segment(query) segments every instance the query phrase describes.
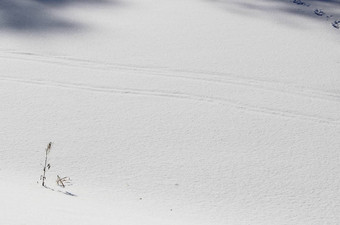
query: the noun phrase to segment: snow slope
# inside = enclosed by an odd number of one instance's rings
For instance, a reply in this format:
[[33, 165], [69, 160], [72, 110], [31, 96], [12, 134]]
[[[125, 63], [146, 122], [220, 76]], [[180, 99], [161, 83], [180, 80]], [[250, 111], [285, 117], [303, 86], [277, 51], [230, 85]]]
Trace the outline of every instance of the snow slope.
[[[290, 1], [251, 0], [233, 1], [182, 0], [76, 1], [27, 1], [24, 5], [20, 0], [8, 1], [0, 1], [1, 36], [0, 41], [0, 135], [0, 224], [10, 225], [113, 224], [181, 225], [306, 224], [340, 224], [339, 161], [340, 137], [340, 61], [339, 30], [332, 27], [331, 22], [339, 17], [339, 1], [305, 1], [309, 6], [295, 4]], [[54, 143], [49, 159], [52, 166], [47, 175], [47, 189], [37, 185], [44, 158], [44, 149], [50, 140]], [[55, 185], [56, 174], [71, 177], [73, 185], [64, 189]], [[322, 18], [314, 14], [314, 8], [321, 8], [327, 13]]]

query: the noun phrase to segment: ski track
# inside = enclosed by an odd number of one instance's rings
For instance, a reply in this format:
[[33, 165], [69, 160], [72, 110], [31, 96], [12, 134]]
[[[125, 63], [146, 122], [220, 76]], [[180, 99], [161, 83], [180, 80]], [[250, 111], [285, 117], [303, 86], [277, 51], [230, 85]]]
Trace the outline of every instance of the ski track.
[[[163, 77], [175, 79], [183, 79], [201, 82], [208, 82], [226, 85], [240, 86], [247, 87], [263, 91], [267, 91], [311, 98], [315, 98], [330, 101], [340, 102], [340, 94], [332, 92], [329, 92], [297, 85], [271, 80], [239, 77], [229, 74], [208, 71], [184, 70], [180, 70], [158, 67], [150, 67], [134, 65], [127, 65], [102, 62], [62, 56], [53, 56], [34, 53], [9, 50], [2, 50], [0, 52], [6, 53], [6, 55], [0, 56], [0, 58], [46, 63], [79, 68], [83, 68], [115, 72], [124, 71], [132, 71], [139, 74], [137, 75]], [[187, 74], [197, 75], [202, 77], [194, 77]]]
[[340, 121], [332, 118], [323, 117], [312, 115], [308, 115], [297, 112], [266, 108], [267, 107], [258, 107], [247, 104], [240, 103], [232, 100], [220, 97], [202, 96], [188, 93], [180, 92], [175, 92], [159, 90], [130, 89], [126, 88], [105, 87], [101, 86], [86, 85], [78, 83], [71, 83], [42, 80], [27, 79], [7, 77], [1, 76], [0, 80], [6, 82], [11, 82], [20, 83], [28, 85], [38, 85], [47, 87], [64, 88], [74, 90], [81, 90], [86, 91], [107, 93], [132, 95], [139, 96], [162, 97], [179, 99], [196, 101], [210, 103], [217, 103], [227, 105], [241, 110], [247, 112], [252, 112], [259, 113], [287, 118], [291, 118], [310, 121], [334, 126], [338, 126], [340, 123]]

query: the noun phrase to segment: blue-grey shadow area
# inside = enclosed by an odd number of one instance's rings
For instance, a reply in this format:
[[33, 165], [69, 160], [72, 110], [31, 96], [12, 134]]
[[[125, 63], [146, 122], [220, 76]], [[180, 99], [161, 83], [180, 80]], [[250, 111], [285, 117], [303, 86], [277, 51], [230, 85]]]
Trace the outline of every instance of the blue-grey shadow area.
[[[328, 21], [330, 26], [332, 22], [340, 20], [340, 0], [259, 0], [255, 1], [243, 0], [204, 0], [206, 1], [218, 4], [224, 8], [224, 9], [233, 11], [235, 13], [242, 13], [247, 16], [262, 16], [268, 19], [279, 20], [275, 14], [280, 12], [281, 18], [281, 22], [288, 25], [297, 27], [302, 29], [303, 25], [297, 18], [298, 17], [302, 17], [307, 18], [313, 20], [320, 20]], [[322, 14], [317, 15], [320, 9]], [[295, 15], [296, 17], [290, 17]]]
[[86, 27], [86, 24], [79, 22], [69, 21], [63, 17], [63, 13], [62, 10], [67, 7], [76, 7], [82, 5], [89, 5], [93, 7], [106, 4], [115, 7], [121, 6], [122, 2], [119, 0], [0, 0], [0, 30], [8, 30], [20, 32], [52, 32], [65, 31], [72, 32]]

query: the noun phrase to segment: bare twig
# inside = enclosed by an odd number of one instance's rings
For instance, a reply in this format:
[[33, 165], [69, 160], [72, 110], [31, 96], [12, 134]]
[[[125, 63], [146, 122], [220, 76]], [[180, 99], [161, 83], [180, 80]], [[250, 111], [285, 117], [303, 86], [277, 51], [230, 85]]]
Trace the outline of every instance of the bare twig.
[[50, 143], [48, 144], [46, 149], [45, 150], [45, 161], [43, 170], [42, 181], [42, 186], [46, 187], [45, 186], [46, 174], [46, 170], [49, 169], [50, 169], [51, 165], [46, 163], [48, 162], [48, 155], [50, 151], [52, 146], [52, 142], [48, 142]]

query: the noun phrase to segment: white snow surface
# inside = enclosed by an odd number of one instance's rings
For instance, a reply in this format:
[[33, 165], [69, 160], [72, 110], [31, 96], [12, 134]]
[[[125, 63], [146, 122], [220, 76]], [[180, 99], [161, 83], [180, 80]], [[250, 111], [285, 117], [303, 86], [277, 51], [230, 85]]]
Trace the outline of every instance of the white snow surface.
[[[0, 225], [108, 225], [303, 225], [340, 224], [340, 31], [330, 24], [340, 19], [340, 1], [304, 1], [306, 5], [299, 5], [287, 0], [97, 0], [50, 1], [36, 0], [2, 0], [0, 4], [0, 203]], [[42, 172], [45, 148], [50, 141], [54, 143], [48, 159], [52, 168], [47, 172], [46, 189], [37, 183]], [[69, 176], [73, 185], [62, 188], [56, 185], [56, 175]], [[314, 15], [314, 9], [322, 9], [326, 14], [322, 16]]]

